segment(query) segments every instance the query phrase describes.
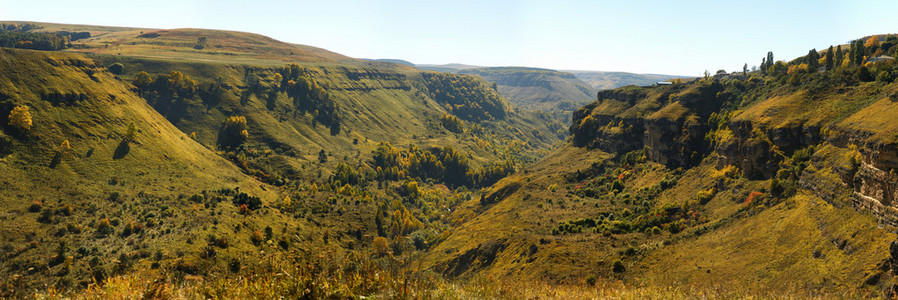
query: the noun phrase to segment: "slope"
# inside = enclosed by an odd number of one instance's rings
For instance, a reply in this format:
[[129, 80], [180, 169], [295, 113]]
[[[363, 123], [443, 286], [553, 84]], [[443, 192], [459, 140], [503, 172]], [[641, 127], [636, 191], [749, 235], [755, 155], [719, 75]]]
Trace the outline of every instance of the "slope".
[[[447, 276], [508, 278], [514, 280], [551, 280], [571, 283], [590, 282], [598, 278], [622, 279], [631, 283], [664, 286], [685, 284], [705, 290], [723, 286], [750, 294], [780, 291], [845, 297], [893, 295], [895, 260], [889, 246], [895, 239], [896, 211], [893, 188], [898, 182], [892, 174], [896, 166], [894, 121], [885, 113], [894, 110], [894, 61], [859, 64], [847, 62], [829, 71], [804, 71], [802, 57], [791, 62], [779, 62], [764, 74], [710, 78], [672, 86], [629, 87], [599, 92], [597, 101], [574, 112], [570, 144], [523, 172], [508, 177], [486, 190], [482, 198], [461, 204], [454, 214], [466, 221], [421, 259], [424, 265]], [[865, 50], [895, 53], [897, 47]], [[868, 74], [883, 74], [875, 80]]]
[[[488, 84], [472, 76], [426, 72], [392, 63], [331, 59], [323, 55], [297, 63], [276, 43], [255, 35], [201, 30], [167, 30], [153, 37], [139, 37], [136, 30], [113, 28], [81, 42], [85, 46], [66, 49], [88, 54], [10, 50], [4, 60], [3, 117], [22, 104], [31, 107], [35, 125], [27, 134], [5, 125], [0, 151], [4, 156], [4, 180], [15, 187], [3, 191], [2, 200], [11, 202], [4, 229], [5, 242], [1, 295], [17, 297], [39, 285], [67, 291], [101, 283], [114, 276], [162, 276], [179, 284], [191, 276], [251, 276], [274, 257], [294, 259], [321, 252], [345, 259], [371, 256], [374, 238], [389, 238], [392, 247], [384, 263], [393, 266], [434, 244], [454, 221], [445, 214], [478, 189], [541, 157], [559, 138], [556, 133], [564, 130], [560, 123], [551, 129], [545, 117], [512, 107]], [[187, 42], [197, 35], [206, 36], [207, 43], [217, 38], [236, 39], [224, 53], [200, 52]], [[102, 31], [103, 27], [44, 24], [42, 30], [61, 28]], [[117, 40], [121, 55], [109, 55], [105, 47], [91, 44]], [[273, 49], [242, 48], [257, 41]], [[376, 159], [380, 154], [397, 155], [389, 161]], [[160, 40], [140, 44], [142, 38]]]
[[584, 104], [593, 97], [593, 89], [583, 82], [576, 78], [573, 74], [543, 69], [508, 67], [496, 67], [494, 68], [480, 68], [459, 70], [459, 74], [468, 74], [480, 76], [489, 81], [493, 82], [497, 85], [497, 89], [513, 103], [521, 107], [536, 109], [556, 108], [563, 101], [571, 102], [575, 107]]

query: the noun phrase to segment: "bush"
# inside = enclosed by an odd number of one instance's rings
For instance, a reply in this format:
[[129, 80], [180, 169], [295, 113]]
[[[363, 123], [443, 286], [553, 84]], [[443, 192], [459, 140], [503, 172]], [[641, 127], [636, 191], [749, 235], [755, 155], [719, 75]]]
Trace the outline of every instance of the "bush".
[[701, 204], [703, 205], [708, 203], [716, 194], [717, 190], [713, 187], [706, 190], [699, 191], [696, 196], [696, 200]]
[[33, 201], [33, 203], [29, 206], [28, 211], [31, 212], [39, 212], [42, 208], [42, 203], [43, 202], [35, 200], [37, 201]]
[[116, 75], [121, 75], [124, 71], [124, 65], [120, 63], [114, 63], [106, 68], [111, 73], [115, 74]]
[[624, 265], [621, 260], [617, 259], [619, 260], [615, 260], [612, 265], [612, 271], [615, 273], [621, 273], [625, 272], [626, 269]]
[[261, 244], [264, 240], [264, 238], [261, 231], [255, 230], [251, 235], [250, 239], [253, 244], [257, 246], [261, 245]]
[[390, 248], [389, 241], [384, 237], [375, 237], [372, 243], [372, 248], [374, 252], [375, 255], [381, 256], [386, 255], [390, 253]]
[[248, 129], [246, 116], [233, 116], [226, 119], [219, 137], [219, 144], [228, 147], [237, 147], [243, 144], [248, 139]]
[[23, 132], [29, 131], [33, 124], [29, 106], [17, 106], [13, 108], [8, 117], [9, 125]]
[[110, 222], [111, 221], [107, 218], [102, 218], [104, 219], [99, 220], [96, 226], [96, 230], [97, 234], [102, 235], [107, 235], [112, 233], [114, 229]]

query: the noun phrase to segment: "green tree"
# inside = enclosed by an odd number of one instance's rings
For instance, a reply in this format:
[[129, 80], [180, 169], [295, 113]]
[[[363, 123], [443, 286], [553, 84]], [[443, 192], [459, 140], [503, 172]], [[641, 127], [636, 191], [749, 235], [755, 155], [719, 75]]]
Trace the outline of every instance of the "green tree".
[[844, 53], [842, 49], [841, 45], [838, 45], [836, 50], [835, 57], [834, 56], [835, 63], [834, 67], [838, 68], [839, 67], [842, 65], [844, 58]]
[[107, 70], [112, 73], [117, 75], [121, 75], [124, 71], [124, 65], [120, 63], [116, 62], [118, 63], [114, 63], [107, 67]]
[[815, 49], [810, 49], [806, 57], [807, 62], [808, 66], [808, 72], [815, 72], [817, 71], [819, 66], [818, 62], [819, 58], [819, 55]]
[[834, 52], [833, 46], [830, 46], [827, 51], [825, 55], [825, 62], [824, 68], [827, 72], [833, 68], [834, 61], [833, 57], [834, 55], [833, 50]]
[[140, 71], [142, 72], [137, 73], [136, 77], [133, 81], [133, 84], [137, 87], [142, 90], [146, 90], [150, 85], [152, 83], [152, 79], [150, 75], [146, 72], [144, 71]]
[[748, 68], [748, 66], [746, 62], [743, 67], [743, 76], [747, 76]]
[[773, 51], [769, 51], [767, 55], [767, 60], [766, 58], [768, 68], [773, 66], [775, 61], [774, 60], [774, 56], [772, 52]]
[[136, 126], [134, 122], [130, 122], [127, 128], [127, 130], [123, 141], [127, 143], [133, 142], [136, 138], [137, 134], [137, 130]]
[[766, 75], [767, 73], [767, 65], [766, 58], [762, 58], [762, 61], [760, 65], [760, 71], [762, 75]]

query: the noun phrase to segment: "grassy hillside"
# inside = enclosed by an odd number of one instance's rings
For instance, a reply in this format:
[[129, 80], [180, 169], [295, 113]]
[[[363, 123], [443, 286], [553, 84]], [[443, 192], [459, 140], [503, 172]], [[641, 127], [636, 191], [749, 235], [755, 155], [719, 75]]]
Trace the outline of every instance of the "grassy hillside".
[[[894, 101], [893, 62], [865, 63], [846, 62], [830, 70], [807, 71], [803, 57], [790, 62], [778, 62], [763, 73], [756, 72], [747, 77], [731, 75], [668, 86], [624, 88], [599, 92], [597, 101], [574, 112], [571, 143], [527, 170], [507, 177], [486, 191], [484, 197], [461, 204], [455, 214], [468, 220], [454, 229], [449, 237], [421, 258], [424, 264], [439, 273], [466, 278], [485, 276], [515, 280], [549, 280], [559, 282], [592, 282], [610, 278], [652, 286], [686, 285], [705, 290], [725, 286], [762, 294], [772, 291], [796, 290], [819, 295], [876, 297], [892, 295], [894, 259], [890, 250], [896, 224], [895, 196], [890, 187], [898, 183], [893, 175], [896, 165], [894, 121], [886, 116]], [[866, 49], [867, 53], [893, 53], [898, 49], [892, 45]]]
[[[45, 24], [38, 30], [56, 30], [55, 26], [98, 32], [65, 51], [85, 54], [3, 49], [0, 97], [4, 127], [0, 147], [3, 171], [0, 179], [9, 184], [0, 197], [10, 209], [5, 216], [3, 274], [0, 296], [21, 296], [33, 287], [44, 286], [66, 293], [90, 286], [101, 286], [108, 279], [133, 273], [165, 278], [179, 285], [197, 277], [246, 278], [261, 269], [269, 259], [291, 259], [317, 252], [345, 258], [345, 264], [362, 263], [352, 257], [371, 257], [372, 270], [403, 267], [406, 260], [435, 243], [454, 221], [445, 213], [479, 189], [541, 157], [560, 138], [561, 124], [549, 128], [544, 116], [516, 109], [486, 83], [472, 76], [426, 72], [390, 63], [364, 62], [317, 54], [285, 54], [292, 46], [251, 34], [197, 30], [153, 31], [154, 37], [141, 37], [131, 30]], [[34, 123], [27, 131], [9, 123], [7, 117], [21, 106], [28, 106]], [[207, 36], [206, 42], [235, 40], [219, 52], [208, 53], [187, 42], [196, 35]], [[110, 55], [101, 44], [113, 40], [121, 54]], [[375, 159], [378, 152], [392, 156], [389, 161]], [[376, 239], [388, 248], [371, 249]]]
[[496, 83], [498, 91], [506, 96], [512, 103], [525, 108], [541, 109], [556, 108], [560, 102], [567, 101], [577, 106], [581, 105], [594, 98], [594, 90], [585, 83], [577, 79], [573, 74], [543, 69], [507, 67], [497, 67], [495, 68], [481, 68], [460, 70], [458, 73], [476, 75], [482, 77], [488, 81]]
[[567, 70], [563, 72], [568, 72], [573, 74], [579, 79], [586, 83], [594, 89], [599, 90], [619, 88], [628, 85], [636, 85], [640, 86], [653, 84], [660, 81], [664, 81], [675, 78], [684, 78], [681, 76], [653, 74], [638, 74], [623, 72], [584, 71]]

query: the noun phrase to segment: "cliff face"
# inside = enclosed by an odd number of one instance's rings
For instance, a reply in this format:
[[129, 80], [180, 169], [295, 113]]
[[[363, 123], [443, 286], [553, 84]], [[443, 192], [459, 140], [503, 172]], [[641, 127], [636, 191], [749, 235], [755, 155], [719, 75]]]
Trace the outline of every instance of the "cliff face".
[[[812, 146], [829, 145], [844, 157], [852, 157], [853, 163], [831, 164], [819, 164], [834, 176], [821, 183], [819, 176], [804, 174], [797, 179], [798, 186], [834, 203], [838, 201], [849, 201], [858, 209], [871, 212], [886, 224], [898, 226], [898, 174], [893, 170], [898, 169], [898, 144], [874, 139], [886, 126], [858, 129], [855, 123], [834, 119], [816, 120], [790, 120], [782, 117], [782, 96], [766, 99], [744, 111], [729, 113], [722, 108], [730, 99], [729, 88], [717, 83], [692, 83], [683, 85], [620, 89], [599, 92], [597, 101], [581, 108], [573, 114], [572, 143], [576, 146], [598, 149], [614, 154], [620, 154], [645, 148], [648, 160], [673, 168], [694, 166], [712, 154], [719, 169], [729, 165], [737, 166], [748, 179], [763, 180], [774, 178], [788, 164], [796, 151]], [[757, 106], [766, 109], [759, 114]], [[844, 187], [844, 193], [835, 191]], [[794, 94], [803, 95], [793, 90]]]

